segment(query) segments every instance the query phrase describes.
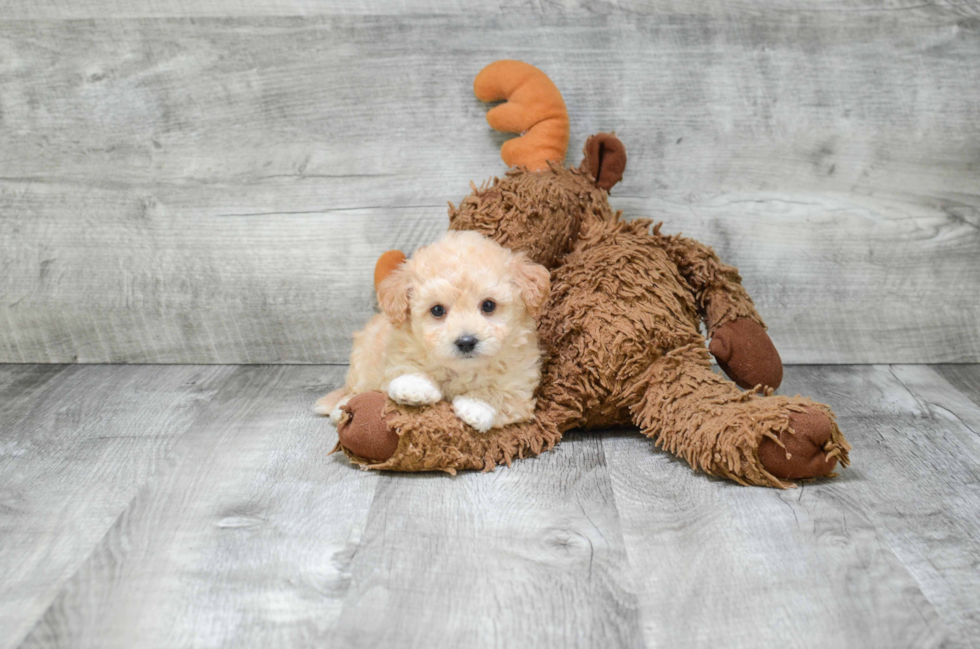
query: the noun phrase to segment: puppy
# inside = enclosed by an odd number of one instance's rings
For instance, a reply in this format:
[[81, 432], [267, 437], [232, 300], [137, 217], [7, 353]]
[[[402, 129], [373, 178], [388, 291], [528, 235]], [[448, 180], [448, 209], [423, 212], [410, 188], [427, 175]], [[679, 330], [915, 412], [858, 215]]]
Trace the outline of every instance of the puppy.
[[373, 317], [362, 331], [356, 333], [345, 386], [320, 399], [313, 409], [319, 414], [329, 414], [336, 423], [341, 419], [341, 407], [355, 394], [376, 390], [384, 391], [397, 403], [415, 406], [450, 400], [458, 418], [480, 432], [533, 418], [541, 362], [535, 318], [550, 292], [549, 270], [473, 231], [449, 231], [440, 241], [422, 248], [393, 271], [378, 287], [378, 300], [383, 313]]

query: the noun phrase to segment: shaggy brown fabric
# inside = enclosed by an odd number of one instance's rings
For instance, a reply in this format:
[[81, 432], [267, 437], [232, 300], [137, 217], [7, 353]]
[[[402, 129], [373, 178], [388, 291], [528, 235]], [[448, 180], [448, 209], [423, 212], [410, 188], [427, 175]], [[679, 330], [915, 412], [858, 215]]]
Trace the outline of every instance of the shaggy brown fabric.
[[[344, 450], [355, 464], [371, 469], [406, 471], [444, 471], [450, 473], [465, 469], [490, 471], [498, 464], [510, 464], [513, 459], [533, 456], [550, 449], [561, 439], [561, 433], [555, 426], [547, 424], [547, 418], [541, 413], [535, 420], [492, 430], [484, 434], [478, 433], [461, 422], [453, 412], [451, 404], [443, 402], [417, 409], [398, 405], [389, 400], [387, 413], [389, 425], [399, 436], [398, 450], [387, 460], [382, 462], [366, 461], [344, 446]], [[366, 395], [360, 395], [352, 400], [361, 398]]]
[[654, 234], [672, 262], [676, 265], [696, 294], [701, 316], [706, 324], [708, 338], [712, 337], [719, 326], [726, 322], [740, 318], [747, 318], [764, 326], [747, 292], [741, 284], [741, 278], [736, 268], [722, 264], [712, 248], [693, 240], [677, 235], [662, 235], [660, 231], [662, 224], [656, 224]]
[[[654, 439], [659, 446], [686, 460], [692, 467], [742, 483], [785, 488], [789, 485], [767, 469], [759, 456], [760, 445], [765, 439], [783, 447], [782, 437], [791, 433], [791, 419], [796, 415], [805, 413], [823, 422], [841, 448], [840, 458], [846, 463], [847, 446], [828, 407], [801, 397], [766, 396], [757, 392], [741, 392], [732, 384], [710, 370], [709, 357], [703, 346], [692, 345], [669, 353], [651, 367], [640, 401], [634, 409], [634, 420], [643, 433]], [[786, 478], [799, 477], [780, 472]]]
[[512, 169], [502, 178], [496, 178], [478, 188], [472, 184], [473, 193], [462, 200], [458, 208], [449, 203], [450, 230], [474, 230], [494, 239], [502, 245], [528, 254], [535, 262], [550, 268], [557, 266], [576, 240], [581, 222], [586, 213], [610, 211], [605, 198], [596, 196], [596, 189], [587, 173], [574, 169], [568, 169], [552, 164], [547, 170], [531, 173], [521, 169]]
[[[676, 235], [665, 235], [649, 220], [624, 221], [608, 205], [607, 192], [594, 184], [587, 152], [583, 169], [566, 169], [556, 165], [535, 173], [518, 169], [477, 189], [456, 208], [450, 205], [450, 228], [476, 230], [552, 269], [552, 291], [540, 317], [539, 330], [544, 359], [535, 420], [480, 434], [459, 422], [447, 402], [416, 410], [387, 402], [388, 424], [400, 437], [394, 454], [380, 462], [365, 461], [354, 448], [344, 448], [352, 460], [369, 468], [409, 471], [483, 469], [550, 449], [569, 428], [635, 425], [660, 446], [688, 461], [694, 468], [743, 483], [779, 487], [790, 486], [780, 476], [790, 479], [816, 466], [813, 452], [773, 474], [759, 456], [764, 439], [782, 448], [795, 420], [814, 434], [830, 431], [825, 450], [847, 466], [849, 448], [827, 407], [801, 397], [787, 398], [742, 391], [710, 369], [710, 357], [700, 330], [702, 320], [728, 356], [729, 369], [742, 378], [777, 374], [773, 366], [757, 372], [752, 359], [780, 362], [764, 349], [765, 329], [735, 269], [721, 263], [709, 247]], [[828, 474], [834, 465], [824, 461]]]

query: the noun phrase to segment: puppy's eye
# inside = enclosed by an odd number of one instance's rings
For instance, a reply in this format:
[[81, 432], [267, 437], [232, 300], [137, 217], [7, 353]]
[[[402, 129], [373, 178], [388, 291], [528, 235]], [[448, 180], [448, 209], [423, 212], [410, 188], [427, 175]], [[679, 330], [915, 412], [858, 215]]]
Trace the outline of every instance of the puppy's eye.
[[441, 305], [436, 305], [431, 307], [430, 312], [432, 316], [436, 318], [440, 318], [444, 316], [446, 312], [445, 308]]
[[496, 304], [492, 299], [487, 299], [482, 302], [481, 309], [483, 312], [488, 314], [493, 312], [496, 308]]

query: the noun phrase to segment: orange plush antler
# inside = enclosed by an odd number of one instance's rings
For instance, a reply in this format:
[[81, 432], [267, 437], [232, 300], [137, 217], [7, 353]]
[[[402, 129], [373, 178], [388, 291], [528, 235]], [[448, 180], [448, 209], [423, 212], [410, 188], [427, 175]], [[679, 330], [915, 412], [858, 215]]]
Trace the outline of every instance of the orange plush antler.
[[566, 107], [558, 88], [544, 73], [527, 63], [511, 60], [502, 60], [488, 65], [477, 76], [474, 82], [474, 93], [481, 101], [508, 101], [491, 109], [486, 116], [491, 127], [499, 131], [519, 133], [523, 136], [506, 141], [501, 148], [501, 157], [510, 167], [523, 166], [534, 172], [546, 168], [548, 161], [563, 163], [569, 139], [569, 122]]

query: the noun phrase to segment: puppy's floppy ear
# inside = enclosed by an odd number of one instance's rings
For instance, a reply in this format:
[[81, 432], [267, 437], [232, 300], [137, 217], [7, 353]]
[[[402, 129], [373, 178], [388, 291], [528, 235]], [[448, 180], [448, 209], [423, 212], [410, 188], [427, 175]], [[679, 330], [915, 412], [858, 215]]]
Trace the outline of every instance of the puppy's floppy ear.
[[406, 263], [402, 263], [380, 282], [377, 289], [377, 297], [379, 305], [394, 325], [399, 327], [408, 318], [410, 311], [409, 295], [411, 288], [411, 276]]
[[537, 316], [548, 297], [550, 292], [550, 273], [546, 267], [533, 262], [523, 253], [518, 253], [513, 256], [512, 265], [514, 276], [514, 282], [520, 290], [522, 299], [528, 312], [533, 316]]

